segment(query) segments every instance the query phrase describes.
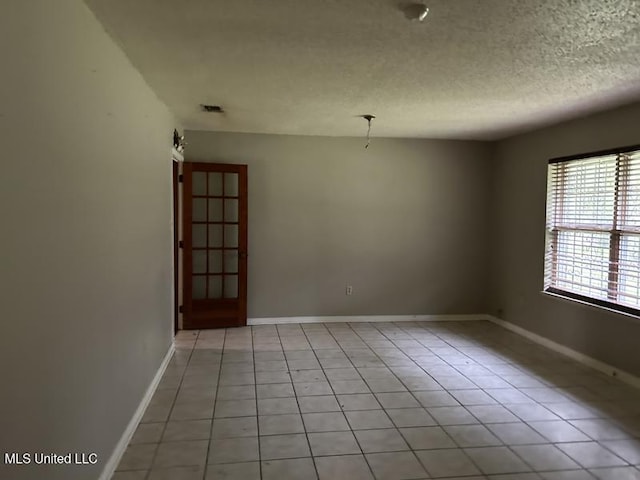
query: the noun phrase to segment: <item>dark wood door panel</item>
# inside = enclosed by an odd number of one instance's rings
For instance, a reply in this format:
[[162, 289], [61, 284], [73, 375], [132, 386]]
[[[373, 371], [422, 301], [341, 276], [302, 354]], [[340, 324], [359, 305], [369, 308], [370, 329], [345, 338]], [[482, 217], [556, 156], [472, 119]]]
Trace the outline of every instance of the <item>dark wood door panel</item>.
[[184, 200], [183, 204], [184, 258], [184, 329], [214, 328], [246, 325], [247, 273], [247, 165], [215, 164], [184, 162]]

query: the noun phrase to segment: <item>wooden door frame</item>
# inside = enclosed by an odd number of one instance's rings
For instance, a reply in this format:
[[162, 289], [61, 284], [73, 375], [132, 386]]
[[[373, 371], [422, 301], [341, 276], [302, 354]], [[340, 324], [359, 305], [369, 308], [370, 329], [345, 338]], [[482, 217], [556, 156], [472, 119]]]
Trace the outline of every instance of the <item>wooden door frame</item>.
[[173, 206], [173, 266], [174, 300], [174, 334], [178, 332], [179, 328], [179, 311], [180, 307], [179, 302], [179, 273], [180, 269], [179, 260], [179, 212], [179, 165], [178, 160], [173, 155], [172, 162]]

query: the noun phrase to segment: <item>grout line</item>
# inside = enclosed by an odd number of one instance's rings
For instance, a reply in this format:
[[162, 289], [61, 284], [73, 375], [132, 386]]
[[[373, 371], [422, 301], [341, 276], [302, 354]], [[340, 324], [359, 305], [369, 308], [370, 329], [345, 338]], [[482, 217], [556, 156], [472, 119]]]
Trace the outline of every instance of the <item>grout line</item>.
[[[472, 412], [459, 402], [456, 397], [456, 400], [470, 414], [479, 421], [479, 425], [484, 426], [485, 429], [489, 430], [491, 434], [499, 440], [502, 444], [501, 446], [507, 447], [505, 448], [519, 459], [524, 462], [525, 465], [529, 466], [530, 465], [513, 450], [511, 449], [509, 444], [506, 444], [489, 429], [485, 425], [481, 420], [474, 416]], [[438, 357], [442, 359], [446, 363], [454, 368], [459, 371], [460, 375], [461, 375], [468, 380], [474, 384], [480, 390], [484, 393], [488, 395], [498, 403], [496, 404], [504, 407], [502, 403], [495, 398], [489, 393], [479, 386], [471, 379], [448, 362], [443, 358], [438, 355]], [[448, 345], [461, 353], [471, 360], [476, 364], [481, 365], [476, 360], [470, 357], [460, 350], [455, 346], [440, 337], [447, 345]], [[463, 450], [463, 453], [479, 471], [483, 471], [482, 470], [479, 465]], [[462, 447], [453, 439], [454, 443], [460, 447], [461, 449], [465, 448], [469, 449], [474, 448], [486, 448], [484, 447]], [[505, 364], [512, 366], [512, 362], [505, 361]], [[450, 390], [456, 390], [454, 389], [444, 389], [450, 394]], [[481, 349], [485, 351], [484, 345], [480, 345]], [[476, 345], [478, 341], [474, 341], [471, 345]], [[489, 353], [495, 355], [495, 353], [491, 352]], [[531, 471], [535, 471], [532, 467]], [[454, 330], [452, 333], [456, 333]], [[499, 378], [503, 377], [498, 376]], [[452, 329], [447, 329], [450, 330]], [[520, 389], [515, 389], [518, 390]]]
[[[316, 466], [313, 454], [311, 447], [307, 429], [300, 406], [299, 399], [298, 395], [295, 389], [295, 383], [291, 374], [291, 369], [289, 365], [289, 360], [287, 357], [286, 352], [282, 343], [282, 338], [280, 335], [280, 331], [276, 325], [276, 330], [278, 335], [287, 367], [287, 371], [290, 379], [292, 388], [294, 393], [293, 398], [295, 398], [298, 409], [298, 414], [302, 423], [304, 434], [306, 439], [310, 457], [312, 460], [316, 474], [316, 478], [318, 478], [317, 466]], [[311, 352], [313, 352], [313, 349], [306, 336], [303, 329], [300, 327], [301, 331], [302, 331], [306, 341], [309, 346]], [[291, 351], [297, 351], [295, 350], [288, 350]], [[309, 458], [307, 457], [301, 457], [304, 458]], [[315, 352], [314, 355], [315, 358]]]
[[249, 328], [251, 339], [251, 345], [253, 362], [254, 384], [255, 405], [256, 409], [256, 417], [255, 415], [257, 433], [258, 461], [259, 475], [261, 480], [263, 478], [262, 465], [262, 455], [260, 437], [260, 425], [259, 420], [260, 418], [258, 406], [258, 396], [257, 392], [258, 388], [255, 356], [254, 333], [253, 327], [250, 326]]
[[[339, 401], [332, 384], [328, 380], [325, 370], [321, 362], [319, 362], [322, 370], [333, 392], [339, 407], [341, 408], [341, 412], [350, 429], [349, 430], [356, 441], [356, 443], [361, 452], [362, 457], [364, 460], [373, 478], [375, 478], [375, 474], [372, 467], [363, 450], [362, 446], [358, 440], [343, 408]], [[358, 370], [355, 366], [338, 340], [330, 329], [325, 326], [330, 336], [332, 337], [339, 349], [355, 370], [360, 378], [367, 386], [370, 389], [368, 385]], [[350, 324], [347, 323], [347, 325], [352, 332], [362, 340], [362, 339], [353, 329]], [[371, 391], [368, 393], [373, 394]], [[383, 407], [380, 405], [381, 409]], [[377, 403], [377, 397], [376, 400]]]
[[[395, 346], [431, 378], [458, 403], [458, 406], [462, 408], [475, 419], [479, 422], [478, 425], [483, 425], [478, 418], [473, 415], [470, 411], [461, 404], [459, 400], [449, 393], [449, 389], [446, 388], [423, 367], [415, 362], [415, 360], [407, 355], [401, 348], [397, 346], [393, 340], [389, 339]], [[445, 427], [454, 425], [444, 425], [434, 418], [439, 427], [448, 439], [449, 438], [453, 443], [453, 444], [458, 446], [460, 451], [479, 472], [483, 471], [464, 450], [448, 432]], [[424, 348], [433, 353], [438, 358], [451, 367], [453, 367], [447, 361], [438, 355], [425, 345], [411, 333], [400, 327], [395, 326], [404, 332], [417, 342]], [[435, 333], [429, 331], [429, 329], [423, 326], [414, 325], [413, 328], [427, 331], [457, 351], [459, 350]], [[415, 453], [415, 451], [412, 447], [411, 450], [419, 462], [428, 473], [431, 474], [428, 468]], [[409, 389], [408, 390], [419, 405], [422, 405]], [[399, 429], [400, 434], [408, 445], [411, 446], [400, 430]], [[423, 407], [432, 418], [433, 418], [429, 411], [426, 407]], [[403, 385], [405, 384], [400, 380]]]
[[[223, 334], [221, 351], [220, 356], [220, 361], [218, 371], [215, 393], [213, 401], [214, 402], [213, 409], [211, 415], [211, 423], [209, 431], [209, 439], [204, 464], [203, 475], [203, 479], [206, 478], [208, 471], [209, 467], [209, 463], [208, 461], [211, 449], [213, 438], [213, 427], [215, 419], [215, 411], [218, 400], [218, 393], [220, 388], [223, 360], [224, 362], [224, 350], [226, 342], [227, 328], [223, 329], [224, 334]], [[195, 350], [195, 343], [194, 348]]]
[[[452, 439], [447, 431], [443, 427], [430, 413], [415, 396], [407, 386], [396, 374], [384, 360], [380, 359], [398, 381], [407, 389], [406, 391], [427, 413], [435, 421], [446, 437], [456, 444], [455, 440]], [[399, 351], [416, 366], [436, 382], [440, 387], [445, 388], [434, 378], [420, 365], [412, 358], [404, 352], [404, 350], [395, 343], [394, 340], [387, 335], [383, 331], [376, 328], [377, 331]], [[416, 454], [414, 449], [410, 444], [400, 429], [396, 426], [397, 429], [401, 437], [410, 449], [417, 461], [428, 474], [431, 475], [427, 467]], [[408, 335], [413, 340], [417, 342], [424, 348], [430, 351], [428, 347], [424, 345], [404, 329], [399, 327], [394, 322], [393, 327], [398, 329]]]
[[[301, 410], [297, 392], [296, 393], [293, 377], [291, 377], [291, 372], [289, 368], [289, 364], [285, 353], [285, 360], [287, 365], [291, 380], [292, 386], [296, 400], [300, 417], [302, 422], [306, 440], [307, 440], [307, 444], [314, 468], [316, 474], [316, 478], [319, 478], [319, 474], [315, 460], [315, 456], [311, 447], [309, 437], [309, 433]], [[300, 325], [299, 329], [300, 328], [313, 355], [321, 369], [322, 367], [316, 355], [312, 345], [304, 329]], [[280, 337], [280, 332], [278, 331], [279, 339]], [[284, 352], [284, 345], [283, 347], [283, 354]], [[329, 383], [331, 389], [333, 390]], [[324, 376], [324, 370], [323, 373]]]

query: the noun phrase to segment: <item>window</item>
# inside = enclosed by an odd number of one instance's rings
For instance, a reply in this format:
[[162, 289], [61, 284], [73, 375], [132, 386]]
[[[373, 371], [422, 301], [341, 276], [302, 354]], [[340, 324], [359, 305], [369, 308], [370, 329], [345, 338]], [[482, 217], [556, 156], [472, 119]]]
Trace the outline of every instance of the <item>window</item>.
[[640, 316], [640, 145], [617, 150], [550, 160], [548, 170], [547, 205], [547, 240], [546, 244], [544, 289], [548, 292]]

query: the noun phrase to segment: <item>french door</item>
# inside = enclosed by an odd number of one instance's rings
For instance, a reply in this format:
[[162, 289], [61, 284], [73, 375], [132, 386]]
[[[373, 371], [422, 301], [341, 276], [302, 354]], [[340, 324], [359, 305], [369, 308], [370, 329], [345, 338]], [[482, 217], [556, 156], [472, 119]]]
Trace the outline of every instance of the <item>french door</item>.
[[183, 329], [203, 329], [246, 325], [247, 275], [247, 165], [197, 163], [185, 162], [183, 170], [183, 186], [184, 190], [183, 213], [184, 262]]

